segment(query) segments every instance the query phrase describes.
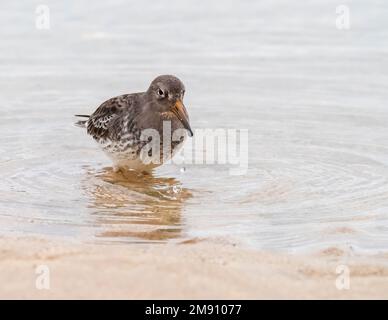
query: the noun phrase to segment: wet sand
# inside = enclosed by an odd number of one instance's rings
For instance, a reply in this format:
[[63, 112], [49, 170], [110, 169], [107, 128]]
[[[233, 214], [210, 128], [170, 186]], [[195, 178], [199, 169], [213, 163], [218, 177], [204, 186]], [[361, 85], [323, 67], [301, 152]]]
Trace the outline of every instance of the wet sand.
[[[244, 249], [226, 243], [192, 240], [180, 244], [142, 245], [107, 245], [85, 244], [33, 238], [8, 238], [0, 238], [0, 298], [67, 299], [73, 298], [80, 299], [108, 299], [112, 298], [125, 299], [255, 299], [280, 298], [303, 299], [388, 298], [388, 267], [384, 256], [354, 257], [338, 248], [329, 248], [323, 251], [308, 255], [289, 255], [261, 252]], [[345, 263], [350, 269], [350, 290], [338, 290], [335, 285], [336, 277], [336, 267]], [[50, 275], [50, 289], [36, 289], [36, 268], [41, 265], [48, 266]]]

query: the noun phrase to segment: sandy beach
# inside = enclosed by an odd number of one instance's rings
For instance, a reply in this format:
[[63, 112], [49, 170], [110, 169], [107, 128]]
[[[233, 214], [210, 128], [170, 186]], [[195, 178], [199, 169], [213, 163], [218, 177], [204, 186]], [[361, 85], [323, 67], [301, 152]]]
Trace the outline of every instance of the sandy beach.
[[[384, 263], [384, 256], [359, 257], [350, 256], [338, 249], [332, 248], [309, 255], [286, 255], [254, 251], [219, 242], [200, 241], [195, 240], [173, 245], [106, 245], [84, 244], [54, 240], [49, 240], [31, 238], [0, 238], [0, 298], [35, 299], [172, 299], [287, 299], [329, 299], [388, 298], [388, 266]], [[345, 263], [350, 268], [350, 289], [339, 290], [336, 287], [336, 267]], [[37, 289], [36, 282], [42, 265], [49, 269], [49, 289]]]

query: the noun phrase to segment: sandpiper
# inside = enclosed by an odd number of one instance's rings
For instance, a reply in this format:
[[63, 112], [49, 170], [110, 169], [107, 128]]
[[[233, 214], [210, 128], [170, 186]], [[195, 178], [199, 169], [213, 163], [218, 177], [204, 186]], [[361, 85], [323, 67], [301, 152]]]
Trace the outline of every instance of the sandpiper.
[[[152, 81], [147, 91], [138, 93], [126, 94], [109, 99], [100, 105], [92, 115], [75, 115], [79, 117], [86, 117], [86, 120], [78, 121], [77, 125], [87, 128], [87, 133], [93, 137], [109, 157], [113, 160], [116, 170], [125, 169], [147, 172], [168, 160], [181, 148], [188, 133], [191, 137], [193, 133], [189, 121], [189, 117], [183, 102], [185, 91], [184, 85], [177, 77], [170, 75], [160, 75]], [[148, 134], [144, 135], [145, 131], [159, 134], [159, 140]], [[168, 138], [166, 142], [166, 128], [170, 130], [167, 134]], [[144, 150], [146, 150], [147, 159], [144, 158]], [[167, 149], [171, 152], [162, 152]], [[180, 132], [177, 138], [176, 132]], [[155, 156], [156, 151], [160, 154]], [[150, 163], [150, 156], [153, 160]], [[168, 144], [169, 148], [165, 149]]]

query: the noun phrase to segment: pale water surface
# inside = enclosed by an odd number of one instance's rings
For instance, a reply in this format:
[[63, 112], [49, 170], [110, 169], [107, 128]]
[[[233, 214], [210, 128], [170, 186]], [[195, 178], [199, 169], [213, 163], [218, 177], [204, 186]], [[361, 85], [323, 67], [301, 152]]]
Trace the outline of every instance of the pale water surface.
[[[351, 30], [337, 30], [335, 22], [337, 1], [123, 1], [45, 1], [50, 8], [51, 30], [36, 30], [35, 25], [35, 10], [40, 1], [8, 1], [0, 1], [0, 234], [62, 236], [89, 242], [139, 242], [182, 241], [195, 238], [218, 238], [261, 249], [300, 251], [336, 246], [356, 251], [377, 252], [388, 248], [388, 4], [384, 1], [341, 1], [350, 6]], [[230, 128], [249, 129], [249, 170], [245, 176], [229, 176], [228, 166], [188, 166], [184, 172], [179, 165], [170, 165], [156, 170], [155, 174], [141, 179], [116, 175], [109, 169], [110, 162], [82, 130], [73, 126], [73, 114], [92, 112], [101, 102], [115, 95], [144, 90], [155, 76], [164, 73], [176, 74], [185, 82], [187, 90], [185, 102], [190, 114], [193, 128]]]

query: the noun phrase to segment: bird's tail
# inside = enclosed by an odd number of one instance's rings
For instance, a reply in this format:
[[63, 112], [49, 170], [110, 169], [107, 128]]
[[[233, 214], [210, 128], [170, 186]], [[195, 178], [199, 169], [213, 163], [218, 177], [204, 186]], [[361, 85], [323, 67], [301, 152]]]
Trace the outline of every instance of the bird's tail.
[[74, 124], [79, 127], [84, 128], [86, 127], [87, 122], [90, 116], [88, 115], [74, 115], [77, 117], [88, 118], [87, 120], [79, 120]]

